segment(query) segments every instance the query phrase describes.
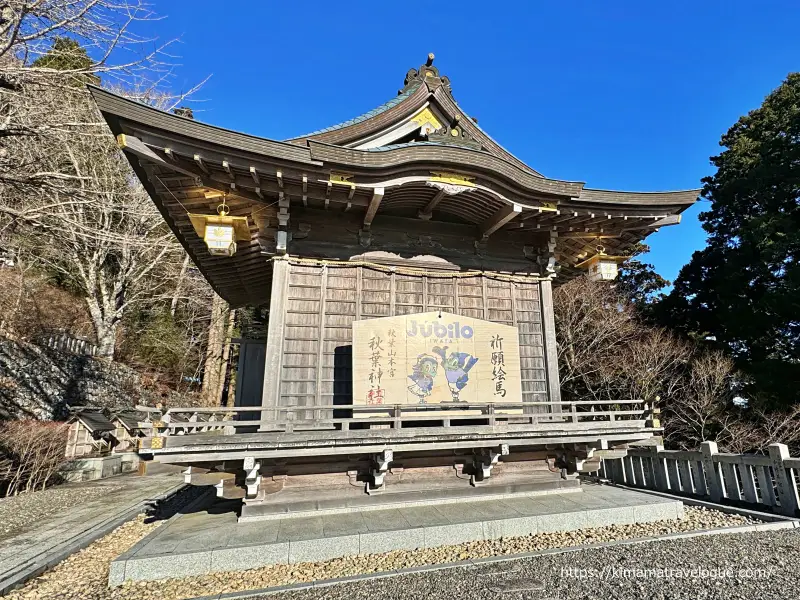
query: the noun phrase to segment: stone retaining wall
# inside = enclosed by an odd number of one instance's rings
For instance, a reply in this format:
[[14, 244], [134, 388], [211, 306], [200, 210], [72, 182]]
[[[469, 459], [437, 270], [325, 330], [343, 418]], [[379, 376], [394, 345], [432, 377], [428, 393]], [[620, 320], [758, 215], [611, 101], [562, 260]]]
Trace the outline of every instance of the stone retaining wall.
[[130, 407], [147, 401], [142, 391], [140, 377], [135, 371], [124, 365], [49, 348], [43, 348], [30, 343], [0, 339], [0, 420], [26, 418], [33, 418], [45, 420], [66, 418], [68, 405], [116, 408]]

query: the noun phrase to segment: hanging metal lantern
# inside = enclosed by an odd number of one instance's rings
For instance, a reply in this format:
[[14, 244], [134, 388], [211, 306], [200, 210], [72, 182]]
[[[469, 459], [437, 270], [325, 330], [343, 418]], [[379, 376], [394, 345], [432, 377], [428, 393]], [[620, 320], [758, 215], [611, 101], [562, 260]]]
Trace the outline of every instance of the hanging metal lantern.
[[623, 256], [614, 256], [606, 255], [602, 246], [597, 246], [597, 254], [575, 265], [576, 268], [586, 270], [589, 278], [594, 281], [611, 281], [617, 278], [618, 272], [618, 265], [630, 258]]
[[224, 200], [217, 208], [217, 215], [209, 215], [189, 214], [190, 220], [198, 236], [204, 240], [210, 254], [216, 256], [233, 256], [237, 250], [237, 242], [251, 240], [247, 217], [241, 216], [229, 216], [229, 207]]

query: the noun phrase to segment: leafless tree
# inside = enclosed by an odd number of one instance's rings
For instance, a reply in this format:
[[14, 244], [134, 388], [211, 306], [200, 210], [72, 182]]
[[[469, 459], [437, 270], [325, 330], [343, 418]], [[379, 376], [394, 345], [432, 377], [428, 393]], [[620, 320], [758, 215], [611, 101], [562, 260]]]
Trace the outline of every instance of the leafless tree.
[[[0, 239], [0, 243], [33, 256], [51, 272], [58, 273], [66, 284], [85, 299], [93, 324], [100, 356], [113, 359], [118, 326], [126, 310], [142, 300], [168, 294], [174, 284], [174, 266], [183, 263], [185, 254], [177, 244], [142, 187], [137, 183], [85, 88], [85, 83], [103, 81], [138, 99], [169, 108], [184, 101], [186, 94], [165, 94], [172, 70], [166, 50], [170, 43], [159, 45], [135, 32], [139, 23], [157, 18], [142, 0], [12, 0], [0, 3]], [[56, 41], [65, 37], [78, 41], [83, 50], [77, 51], [72, 44], [61, 50]]]
[[16, 495], [20, 493], [36, 491], [43, 489], [52, 482], [55, 476], [66, 461], [66, 436], [67, 426], [63, 423], [52, 423], [30, 420], [5, 422], [0, 428], [0, 451], [5, 456], [0, 462], [5, 462], [5, 478], [6, 495]]
[[695, 449], [702, 441], [711, 440], [716, 441], [724, 446], [731, 440], [733, 431], [738, 431], [737, 423], [739, 416], [731, 410], [731, 379], [733, 371], [733, 362], [720, 352], [705, 352], [694, 358], [683, 377], [685, 383], [682, 387], [681, 393], [670, 399], [664, 416], [667, 442], [678, 448]]
[[794, 451], [800, 451], [800, 403], [783, 411], [766, 411], [758, 409], [756, 413], [760, 431], [760, 443], [759, 447], [763, 452], [770, 443], [785, 443]]
[[609, 286], [598, 285], [587, 278], [578, 278], [556, 288], [554, 298], [559, 364], [562, 387], [568, 391], [573, 389], [596, 399], [607, 399], [608, 378], [613, 376], [611, 367], [619, 358], [619, 349], [635, 338], [637, 329], [632, 310]]
[[640, 321], [632, 304], [616, 292], [613, 286], [581, 277], [556, 288], [554, 302], [561, 382], [564, 395], [578, 400], [589, 398], [611, 402], [621, 400], [642, 399], [652, 403], [658, 398], [676, 393], [681, 381], [679, 375], [691, 356], [692, 348], [664, 330], [646, 326]]
[[800, 449], [800, 404], [785, 411], [770, 411], [755, 407], [738, 407], [734, 402], [738, 374], [731, 358], [720, 351], [706, 350], [663, 329], [644, 323], [628, 300], [618, 295], [612, 285], [579, 277], [559, 287], [553, 292], [562, 392], [565, 398], [579, 400], [588, 398], [610, 402], [632, 399], [643, 399], [661, 408], [666, 443], [672, 448], [695, 449], [705, 440], [716, 441], [722, 450], [736, 453], [762, 451], [771, 443], [785, 443], [794, 449]]

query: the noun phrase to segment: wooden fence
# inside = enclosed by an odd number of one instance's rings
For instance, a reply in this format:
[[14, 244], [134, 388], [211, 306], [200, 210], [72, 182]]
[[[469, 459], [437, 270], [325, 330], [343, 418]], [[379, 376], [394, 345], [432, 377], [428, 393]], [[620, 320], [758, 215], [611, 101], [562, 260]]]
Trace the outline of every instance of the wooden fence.
[[703, 442], [700, 451], [671, 451], [659, 446], [630, 449], [625, 457], [601, 461], [600, 476], [615, 483], [690, 496], [721, 503], [750, 505], [759, 510], [765, 510], [793, 517], [799, 514], [800, 500], [800, 458], [791, 458], [785, 444], [771, 444], [767, 455], [719, 453], [715, 442]]

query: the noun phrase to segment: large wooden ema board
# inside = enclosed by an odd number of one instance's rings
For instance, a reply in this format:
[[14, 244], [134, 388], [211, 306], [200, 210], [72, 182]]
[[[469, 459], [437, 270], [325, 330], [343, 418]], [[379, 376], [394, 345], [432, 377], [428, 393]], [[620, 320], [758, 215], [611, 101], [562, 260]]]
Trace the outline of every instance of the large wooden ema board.
[[[398, 405], [442, 405], [456, 409], [465, 403], [507, 402], [522, 403], [518, 329], [514, 327], [443, 312], [429, 312], [353, 322], [353, 404], [371, 406]], [[389, 413], [355, 412], [356, 417], [385, 416]], [[478, 410], [457, 410], [453, 416], [480, 414]], [[519, 414], [519, 408], [501, 412]]]

